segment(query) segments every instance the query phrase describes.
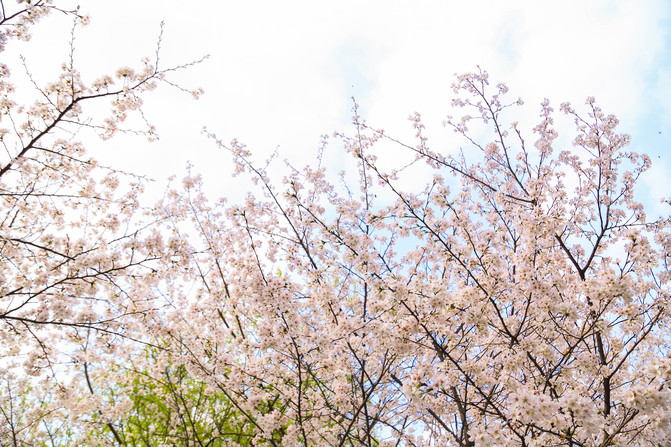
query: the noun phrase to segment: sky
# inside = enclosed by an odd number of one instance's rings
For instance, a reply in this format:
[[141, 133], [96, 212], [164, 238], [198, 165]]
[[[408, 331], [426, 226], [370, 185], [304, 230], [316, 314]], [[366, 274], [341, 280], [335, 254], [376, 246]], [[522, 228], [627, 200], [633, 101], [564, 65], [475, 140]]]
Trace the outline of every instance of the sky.
[[[632, 134], [632, 148], [651, 155], [654, 163], [643, 188], [650, 207], [660, 207], [653, 201], [671, 189], [671, 0], [605, 0], [413, 1], [255, 1], [89, 0], [80, 9], [91, 16], [90, 26], [77, 31], [75, 59], [84, 75], [93, 78], [122, 66], [138, 64], [141, 57], [154, 54], [162, 21], [161, 61], [166, 67], [210, 56], [205, 62], [178, 74], [173, 80], [188, 88], [202, 87], [206, 94], [198, 101], [165, 85], [146, 98], [145, 115], [158, 129], [160, 140], [150, 145], [139, 139], [124, 137], [96, 145], [92, 150], [96, 157], [153, 177], [161, 184], [169, 174], [183, 175], [187, 159], [217, 194], [226, 195], [235, 192], [230, 158], [201, 134], [204, 126], [225, 141], [237, 138], [249, 147], [259, 162], [275, 151], [300, 166], [314, 159], [321, 135], [349, 129], [353, 96], [360, 107], [360, 112], [369, 124], [405, 138], [413, 133], [406, 117], [416, 111], [422, 114], [432, 146], [456, 150], [459, 143], [441, 123], [454, 111], [450, 109], [454, 74], [476, 70], [478, 66], [489, 72], [492, 83], [503, 82], [509, 86], [511, 97], [522, 97], [526, 103], [516, 119], [531, 129], [535, 123], [541, 100], [547, 96], [556, 107], [568, 100], [580, 110], [587, 96], [594, 96], [605, 111], [619, 116], [622, 131]], [[31, 69], [45, 73], [68, 58], [69, 22], [56, 15], [35, 29], [33, 40], [21, 47]], [[330, 161], [339, 166], [337, 153]]]

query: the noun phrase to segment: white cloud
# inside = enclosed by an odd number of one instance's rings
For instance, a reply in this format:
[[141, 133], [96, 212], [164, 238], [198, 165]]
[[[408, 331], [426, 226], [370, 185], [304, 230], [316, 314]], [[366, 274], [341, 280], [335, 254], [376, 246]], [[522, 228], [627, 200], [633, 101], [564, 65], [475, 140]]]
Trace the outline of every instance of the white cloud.
[[[226, 157], [212, 154], [217, 150], [198, 135], [204, 124], [226, 140], [237, 136], [259, 154], [261, 160], [279, 145], [280, 152], [302, 164], [313, 156], [320, 135], [341, 128], [350, 121], [350, 97], [355, 94], [368, 121], [406, 138], [413, 133], [405, 118], [414, 111], [422, 111], [432, 143], [453, 147], [449, 132], [439, 125], [449, 112], [453, 73], [473, 70], [477, 64], [488, 70], [494, 83], [504, 81], [510, 85], [512, 96], [522, 95], [529, 105], [522, 118], [535, 119], [538, 102], [547, 95], [557, 105], [565, 99], [581, 105], [587, 95], [595, 95], [606, 111], [617, 115], [630, 127], [653, 106], [670, 115], [669, 100], [645, 101], [654, 90], [667, 97], [668, 86], [660, 81], [653, 87], [651, 73], [669, 74], [669, 65], [659, 67], [669, 46], [664, 23], [669, 17], [669, 4], [663, 0], [621, 1], [567, 1], [557, 2], [524, 0], [498, 1], [341, 1], [337, 2], [291, 1], [201, 2], [196, 5], [172, 0], [121, 1], [88, 3], [83, 7], [92, 14], [92, 25], [78, 36], [77, 45], [81, 60], [94, 74], [134, 62], [153, 51], [161, 19], [166, 22], [163, 44], [163, 61], [167, 66], [211, 54], [211, 60], [178, 76], [186, 86], [204, 86], [207, 94], [198, 103], [165, 88], [147, 102], [148, 117], [157, 123], [164, 139], [145, 150], [148, 169], [155, 169], [158, 159], [166, 172], [179, 172], [188, 158], [214, 179], [227, 178]], [[42, 37], [54, 39], [49, 30]], [[57, 36], [67, 38], [67, 29]], [[123, 158], [125, 148], [117, 148]]]

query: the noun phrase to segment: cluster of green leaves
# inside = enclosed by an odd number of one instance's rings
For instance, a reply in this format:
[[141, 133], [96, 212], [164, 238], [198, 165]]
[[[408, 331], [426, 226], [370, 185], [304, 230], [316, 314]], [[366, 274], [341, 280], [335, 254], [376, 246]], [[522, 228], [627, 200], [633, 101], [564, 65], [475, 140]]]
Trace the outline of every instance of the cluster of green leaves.
[[243, 446], [251, 445], [251, 441], [254, 436], [254, 426], [241, 416], [240, 412], [223, 391], [213, 391], [203, 382], [191, 376], [184, 365], [168, 365], [158, 377], [145, 371], [130, 373], [129, 380], [125, 383], [108, 384], [105, 398], [115, 401], [127, 398], [131, 399], [132, 405], [125, 416], [113, 422], [106, 421], [98, 414], [94, 419], [95, 427], [88, 437], [92, 440], [105, 440], [115, 445], [138, 447], [149, 447], [166, 445], [216, 447], [233, 444]]

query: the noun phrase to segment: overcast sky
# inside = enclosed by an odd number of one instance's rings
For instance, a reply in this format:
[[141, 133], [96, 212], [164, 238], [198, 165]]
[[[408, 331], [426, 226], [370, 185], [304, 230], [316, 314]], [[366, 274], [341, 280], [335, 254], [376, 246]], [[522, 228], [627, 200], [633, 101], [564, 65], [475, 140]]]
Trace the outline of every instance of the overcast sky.
[[[161, 140], [149, 146], [138, 140], [123, 139], [102, 145], [102, 159], [112, 155], [159, 179], [171, 172], [180, 174], [187, 159], [212, 182], [225, 182], [231, 171], [229, 160], [200, 134], [204, 125], [224, 139], [240, 138], [262, 159], [277, 147], [282, 157], [303, 161], [313, 156], [321, 135], [346, 128], [351, 120], [351, 96], [355, 97], [368, 123], [402, 135], [408, 131], [407, 115], [421, 111], [434, 144], [448, 144], [441, 123], [449, 113], [453, 74], [474, 70], [477, 64], [488, 71], [493, 82], [507, 82], [514, 97], [520, 96], [527, 102], [520, 122], [537, 116], [539, 102], [547, 96], [557, 108], [565, 100], [581, 106], [588, 95], [595, 96], [606, 112], [619, 116], [623, 130], [632, 134], [634, 148], [652, 154], [656, 166], [648, 186], [656, 195], [668, 194], [671, 139], [671, 4], [668, 0], [530, 1], [362, 1], [265, 1], [89, 0], [81, 8], [91, 16], [91, 24], [77, 33], [77, 58], [83, 72], [93, 77], [122, 65], [136, 65], [141, 57], [154, 52], [161, 21], [165, 21], [161, 60], [168, 66], [210, 55], [210, 59], [176, 78], [186, 87], [202, 87], [206, 92], [200, 101], [163, 87], [147, 99], [146, 115], [158, 128]], [[36, 29], [34, 40], [25, 48], [29, 66], [43, 70], [66, 59], [69, 26], [59, 27], [55, 18], [46, 26]]]

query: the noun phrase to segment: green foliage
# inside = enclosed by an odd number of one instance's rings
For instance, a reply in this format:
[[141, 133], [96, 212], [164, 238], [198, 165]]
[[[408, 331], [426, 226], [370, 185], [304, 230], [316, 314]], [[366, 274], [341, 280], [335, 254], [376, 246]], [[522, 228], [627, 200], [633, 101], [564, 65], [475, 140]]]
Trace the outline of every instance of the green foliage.
[[136, 372], [128, 382], [109, 385], [106, 398], [114, 401], [129, 397], [132, 404], [126, 416], [115, 421], [106, 423], [99, 418], [97, 427], [91, 434], [91, 439], [102, 438], [123, 445], [135, 447], [146, 447], [162, 445], [215, 447], [227, 445], [251, 446], [251, 441], [254, 436], [254, 427], [231, 402], [223, 391], [213, 391], [203, 382], [190, 376], [184, 365], [170, 365], [163, 370], [158, 377], [145, 372]]

